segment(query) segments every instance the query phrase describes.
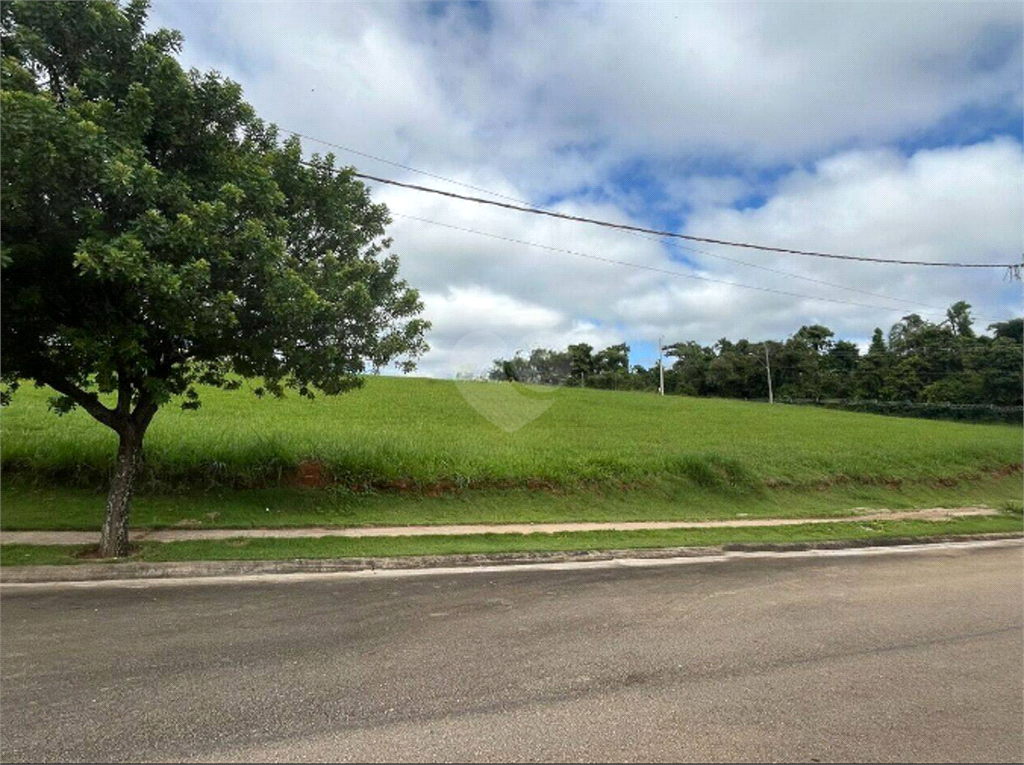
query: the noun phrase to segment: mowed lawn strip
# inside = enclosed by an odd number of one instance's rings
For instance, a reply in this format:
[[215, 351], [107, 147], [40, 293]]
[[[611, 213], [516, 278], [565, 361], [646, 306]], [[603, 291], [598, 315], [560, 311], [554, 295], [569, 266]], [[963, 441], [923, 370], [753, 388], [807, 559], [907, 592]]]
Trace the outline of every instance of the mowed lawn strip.
[[[457, 554], [637, 549], [719, 545], [731, 543], [767, 543], [886, 539], [891, 538], [1021, 532], [1024, 528], [1021, 516], [1013, 511], [998, 516], [961, 518], [938, 521], [888, 521], [805, 525], [782, 527], [649, 530], [621, 532], [610, 531], [520, 535], [491, 534], [432, 537], [277, 539], [235, 539], [212, 542], [143, 543], [129, 560], [144, 561], [261, 560], [384, 557]], [[48, 546], [4, 545], [0, 547], [0, 565], [67, 564], [84, 562], [74, 555], [87, 548], [75, 546]]]
[[[543, 523], [672, 520], [688, 521], [771, 518], [817, 518], [851, 516], [874, 508], [895, 510], [983, 505], [998, 508], [1021, 498], [1021, 475], [1017, 473], [1009, 476], [958, 481], [952, 486], [928, 480], [902, 482], [898, 485], [849, 483], [803, 488], [698, 487], [682, 481], [663, 480], [626, 490], [608, 487], [556, 491], [519, 489], [462, 491], [440, 495], [377, 493], [358, 494], [327, 488], [280, 487], [244, 490], [221, 489], [162, 494], [140, 493], [133, 502], [132, 529], [190, 528], [290, 528], [314, 526], [345, 527], [505, 523]], [[16, 475], [5, 477], [0, 493], [0, 527], [4, 530], [98, 530], [102, 523], [105, 495], [96, 489], [38, 486]]]
[[[873, 415], [796, 406], [584, 389], [540, 389], [526, 396], [514, 385], [407, 378], [368, 377], [364, 388], [337, 397], [258, 399], [247, 391], [201, 390], [203, 408], [187, 412], [170, 403], [157, 414], [146, 440], [146, 463], [140, 488], [275, 485], [289, 480], [301, 466], [315, 463], [315, 473], [344, 486], [388, 482], [400, 489], [408, 485], [495, 488], [541, 481], [570, 484], [580, 481], [624, 483], [674, 479], [707, 489], [824, 482], [947, 479], [1002, 470], [1021, 463], [1020, 426], [971, 424]], [[2, 415], [0, 464], [6, 476], [21, 473], [66, 485], [97, 486], [109, 475], [116, 449], [116, 436], [80, 410], [59, 418], [47, 410], [48, 391], [23, 385]], [[513, 433], [505, 432], [484, 415], [507, 422], [541, 399], [551, 405]]]

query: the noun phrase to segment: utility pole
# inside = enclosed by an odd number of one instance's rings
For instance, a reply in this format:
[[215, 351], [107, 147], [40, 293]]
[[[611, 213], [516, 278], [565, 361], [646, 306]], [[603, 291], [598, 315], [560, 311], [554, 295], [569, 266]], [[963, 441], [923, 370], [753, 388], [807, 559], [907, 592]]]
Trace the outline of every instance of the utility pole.
[[664, 396], [665, 392], [664, 383], [664, 373], [662, 357], [662, 346], [663, 336], [659, 336], [659, 376], [660, 380], [659, 385], [659, 394]]
[[769, 353], [768, 344], [765, 342], [765, 358], [766, 364], [769, 399], [769, 403], [773, 405], [773, 399], [772, 384], [770, 368]]

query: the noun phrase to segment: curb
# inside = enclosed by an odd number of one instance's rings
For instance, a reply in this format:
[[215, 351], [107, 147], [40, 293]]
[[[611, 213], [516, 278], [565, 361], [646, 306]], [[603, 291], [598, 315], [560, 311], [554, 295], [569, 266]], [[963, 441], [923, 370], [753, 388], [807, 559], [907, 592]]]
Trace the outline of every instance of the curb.
[[467, 568], [498, 565], [505, 566], [607, 561], [626, 558], [636, 560], [715, 557], [728, 553], [776, 552], [780, 553], [817, 550], [835, 550], [1014, 539], [1024, 538], [1023, 532], [988, 534], [922, 536], [784, 543], [729, 543], [718, 546], [559, 552], [479, 554], [333, 559], [299, 559], [267, 561], [134, 562], [63, 565], [13, 566], [0, 568], [0, 584], [107, 581], [320, 573]]

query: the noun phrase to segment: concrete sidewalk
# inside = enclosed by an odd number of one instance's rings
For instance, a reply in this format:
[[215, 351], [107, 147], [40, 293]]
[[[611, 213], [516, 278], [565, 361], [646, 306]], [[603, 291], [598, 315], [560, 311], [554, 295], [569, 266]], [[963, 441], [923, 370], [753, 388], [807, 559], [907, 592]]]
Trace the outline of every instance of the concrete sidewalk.
[[[518, 534], [605, 531], [764, 527], [832, 523], [903, 520], [939, 521], [959, 517], [999, 515], [999, 511], [984, 507], [964, 507], [960, 508], [936, 508], [906, 511], [880, 511], [853, 516], [785, 519], [772, 518], [701, 521], [591, 522], [579, 523], [507, 524], [494, 525], [486, 524], [350, 528], [328, 527], [237, 529], [173, 529], [132, 531], [130, 539], [134, 542], [151, 541], [166, 542], [244, 538], [280, 538], [441, 536], [487, 534]], [[98, 531], [0, 531], [0, 544], [55, 545], [75, 545], [92, 544], [98, 541]]]

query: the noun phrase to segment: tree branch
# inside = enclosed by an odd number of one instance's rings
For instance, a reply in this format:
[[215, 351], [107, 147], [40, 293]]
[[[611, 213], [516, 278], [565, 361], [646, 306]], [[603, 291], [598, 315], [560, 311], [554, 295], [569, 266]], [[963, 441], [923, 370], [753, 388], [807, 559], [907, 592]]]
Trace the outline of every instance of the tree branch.
[[101, 403], [96, 395], [83, 390], [62, 376], [51, 372], [44, 372], [36, 375], [37, 380], [69, 398], [84, 409], [99, 422], [117, 431], [122, 427], [123, 421], [116, 410], [107, 407]]

